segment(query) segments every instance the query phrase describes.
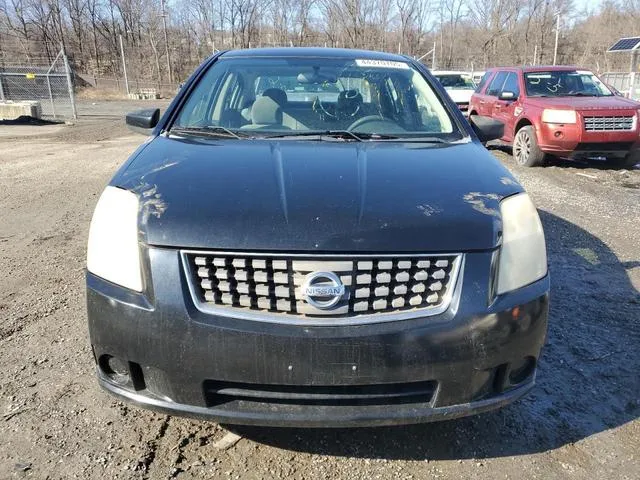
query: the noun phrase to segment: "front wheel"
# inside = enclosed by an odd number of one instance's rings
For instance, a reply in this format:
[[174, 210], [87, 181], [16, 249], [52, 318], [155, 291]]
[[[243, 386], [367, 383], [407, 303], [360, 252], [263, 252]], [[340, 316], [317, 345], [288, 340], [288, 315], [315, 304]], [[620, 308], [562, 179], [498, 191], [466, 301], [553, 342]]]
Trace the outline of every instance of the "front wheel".
[[513, 155], [517, 164], [522, 166], [531, 167], [543, 165], [545, 160], [545, 153], [539, 148], [534, 130], [532, 126], [524, 126], [516, 134], [513, 145]]
[[640, 151], [634, 151], [623, 157], [625, 158], [616, 159], [610, 162], [613, 166], [617, 168], [628, 169], [632, 169], [636, 164], [640, 164]]

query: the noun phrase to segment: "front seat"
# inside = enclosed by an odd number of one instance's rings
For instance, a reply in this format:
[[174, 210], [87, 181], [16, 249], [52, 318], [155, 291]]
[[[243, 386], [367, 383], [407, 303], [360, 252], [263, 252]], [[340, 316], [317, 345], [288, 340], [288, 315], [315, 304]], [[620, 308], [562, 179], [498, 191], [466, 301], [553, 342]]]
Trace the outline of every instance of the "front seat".
[[[273, 100], [284, 110], [288, 102], [288, 98], [286, 93], [284, 90], [275, 88], [269, 88], [264, 91], [261, 95], [261, 97], [267, 97]], [[255, 99], [247, 102], [244, 107], [241, 111], [241, 117], [245, 120], [245, 124], [251, 122], [251, 116], [252, 106], [255, 101]]]
[[270, 88], [265, 90], [262, 94], [263, 97], [268, 97], [275, 101], [278, 105], [284, 109], [287, 105], [288, 101], [288, 97], [285, 91], [281, 89], [275, 88]]
[[251, 110], [251, 119], [252, 123], [241, 127], [244, 130], [257, 130], [264, 129], [268, 130], [272, 129], [281, 130], [289, 130], [289, 128], [283, 125], [283, 116], [282, 107], [271, 98], [266, 96], [260, 96], [254, 103]]

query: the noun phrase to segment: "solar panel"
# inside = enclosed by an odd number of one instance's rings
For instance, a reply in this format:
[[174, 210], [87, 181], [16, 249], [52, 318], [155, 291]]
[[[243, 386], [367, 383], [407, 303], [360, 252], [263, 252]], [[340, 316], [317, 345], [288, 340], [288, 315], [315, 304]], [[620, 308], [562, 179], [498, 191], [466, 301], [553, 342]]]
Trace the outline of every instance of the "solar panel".
[[640, 37], [631, 37], [627, 38], [622, 38], [618, 40], [615, 44], [608, 49], [608, 52], [622, 52], [636, 50], [640, 45]]

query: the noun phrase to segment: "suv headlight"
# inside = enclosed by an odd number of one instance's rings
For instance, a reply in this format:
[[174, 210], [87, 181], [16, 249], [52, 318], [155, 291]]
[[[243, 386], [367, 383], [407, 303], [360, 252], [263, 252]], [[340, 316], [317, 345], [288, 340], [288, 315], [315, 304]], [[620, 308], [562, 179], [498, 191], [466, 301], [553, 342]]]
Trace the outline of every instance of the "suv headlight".
[[107, 186], [97, 203], [90, 226], [87, 255], [87, 268], [90, 272], [111, 282], [136, 291], [142, 291], [142, 280], [140, 258], [140, 251], [138, 241], [138, 214], [139, 204], [138, 197], [132, 192], [115, 187]]
[[527, 285], [545, 276], [547, 272], [547, 263], [546, 248], [543, 229], [536, 208], [526, 193], [522, 193], [507, 198], [501, 202], [500, 206], [503, 228], [503, 236], [499, 263], [497, 287], [497, 294], [501, 294]]
[[575, 110], [566, 110], [544, 109], [542, 113], [542, 122], [546, 123], [563, 124], [574, 124], [577, 122], [577, 118]]

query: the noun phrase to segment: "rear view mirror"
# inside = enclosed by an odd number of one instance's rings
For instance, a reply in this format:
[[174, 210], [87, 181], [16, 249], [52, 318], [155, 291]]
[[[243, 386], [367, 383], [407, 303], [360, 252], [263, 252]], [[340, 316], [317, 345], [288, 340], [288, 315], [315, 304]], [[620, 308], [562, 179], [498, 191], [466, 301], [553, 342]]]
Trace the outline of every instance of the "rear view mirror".
[[499, 139], [504, 136], [504, 124], [501, 122], [490, 117], [475, 115], [470, 115], [469, 121], [474, 131], [482, 143], [485, 143], [489, 141]]
[[157, 109], [148, 109], [140, 110], [126, 114], [125, 121], [128, 127], [135, 132], [147, 135], [150, 134], [152, 129], [158, 124], [160, 116], [160, 109], [156, 108]]
[[499, 99], [502, 100], [515, 100], [516, 98], [516, 96], [514, 92], [508, 91], [504, 91], [499, 94]]
[[318, 67], [313, 67], [313, 72], [302, 72], [298, 74], [296, 79], [298, 83], [303, 84], [322, 84], [326, 82], [331, 83], [337, 83], [337, 77], [324, 72], [320, 72]]

